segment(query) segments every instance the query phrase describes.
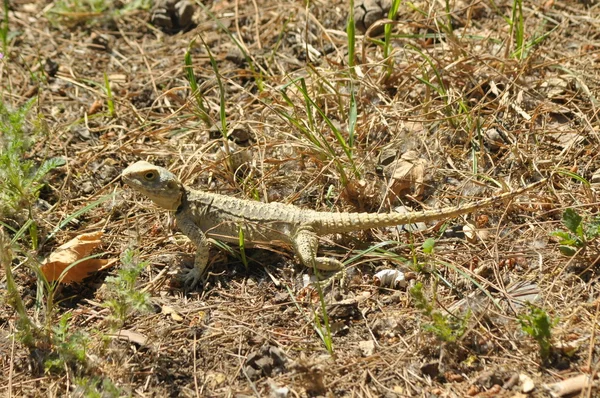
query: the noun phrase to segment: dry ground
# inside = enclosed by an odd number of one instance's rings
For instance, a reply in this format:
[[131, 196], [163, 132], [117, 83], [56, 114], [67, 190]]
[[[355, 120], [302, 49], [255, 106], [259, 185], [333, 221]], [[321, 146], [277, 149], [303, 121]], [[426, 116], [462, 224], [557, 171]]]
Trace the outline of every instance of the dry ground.
[[[349, 7], [346, 1], [205, 1], [188, 32], [164, 32], [150, 23], [150, 11], [106, 0], [107, 10], [97, 13], [60, 8], [58, 2], [10, 0], [7, 47], [0, 62], [0, 96], [5, 106], [15, 109], [36, 97], [30, 118], [42, 122], [44, 133], [36, 137], [26, 156], [37, 163], [57, 155], [67, 162], [49, 174], [33, 215], [43, 239], [61, 220], [108, 194], [115, 196], [71, 221], [32, 255], [41, 259], [77, 234], [102, 230], [104, 258], [118, 258], [130, 247], [148, 262], [136, 286], [149, 292], [154, 311], [131, 314], [121, 328], [131, 339], [111, 337], [104, 283], [120, 265], [60, 290], [53, 320], [40, 315], [32, 266], [17, 249], [11, 266], [28, 314], [41, 325], [56, 325], [61, 314], [71, 313], [68, 336], [83, 332], [89, 337], [85, 359], [69, 359], [61, 369], [44, 372], [44, 362], [62, 349], [58, 344], [19, 340], [17, 314], [5, 294], [0, 315], [0, 395], [9, 396], [112, 396], [287, 396], [311, 396], [548, 397], [545, 385], [598, 370], [599, 252], [595, 241], [571, 258], [561, 254], [553, 231], [566, 229], [560, 219], [565, 208], [575, 208], [589, 226], [598, 210], [600, 123], [597, 107], [599, 95], [600, 9], [593, 1], [527, 1], [523, 3], [525, 49], [518, 55], [518, 36], [510, 26], [512, 1], [449, 1], [449, 15], [442, 0], [401, 4], [388, 59], [380, 42], [356, 37], [356, 69], [349, 69], [345, 27]], [[351, 262], [348, 286], [336, 283], [326, 297], [334, 354], [330, 355], [318, 333], [319, 296], [301, 283], [305, 271], [287, 248], [247, 250], [249, 269], [236, 256], [215, 248], [211, 252], [212, 274], [206, 287], [187, 292], [178, 284], [177, 267], [189, 265], [194, 246], [177, 234], [167, 215], [119, 183], [120, 170], [141, 158], [168, 167], [191, 186], [252, 200], [289, 202], [307, 208], [331, 211], [392, 211], [402, 203], [416, 209], [460, 204], [529, 183], [555, 172], [554, 179], [508, 203], [409, 234], [392, 229], [323, 238], [323, 251], [346, 260], [379, 242], [396, 241]], [[537, 342], [525, 333], [517, 320], [532, 310], [522, 302], [530, 301], [554, 319], [549, 359], [542, 360]], [[219, 131], [220, 87], [202, 39], [211, 50], [223, 84], [231, 163]], [[408, 272], [408, 288], [375, 287], [373, 275], [384, 268]], [[183, 63], [188, 47], [210, 122], [203, 121]], [[403, 183], [388, 164], [401, 155], [413, 159], [412, 178]], [[433, 312], [427, 313], [409, 292], [418, 282]], [[6, 213], [2, 221], [18, 229], [26, 217]], [[461, 231], [469, 220], [482, 237], [468, 240]], [[345, 153], [334, 133], [336, 129], [351, 143], [351, 155]], [[430, 237], [437, 241], [433, 253], [425, 253], [421, 244]], [[349, 135], [353, 95], [356, 103], [355, 131]], [[598, 388], [583, 389], [582, 396], [598, 396]], [[525, 378], [530, 378], [535, 389], [524, 394]], [[27, 235], [16, 244], [27, 247]], [[312, 103], [302, 95], [302, 83]]]

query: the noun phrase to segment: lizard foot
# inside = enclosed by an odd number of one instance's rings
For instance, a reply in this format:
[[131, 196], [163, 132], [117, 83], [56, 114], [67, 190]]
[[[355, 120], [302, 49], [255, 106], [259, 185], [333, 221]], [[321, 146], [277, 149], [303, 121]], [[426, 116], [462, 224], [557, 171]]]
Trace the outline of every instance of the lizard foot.
[[195, 288], [201, 280], [204, 282], [204, 278], [202, 278], [202, 273], [195, 267], [188, 270], [183, 270], [183, 282], [186, 290], [190, 290]]
[[347, 286], [348, 268], [343, 268], [332, 275], [326, 279], [321, 281], [315, 282], [317, 284], [323, 289], [328, 289], [333, 286], [334, 282], [339, 281], [342, 288], [346, 290]]

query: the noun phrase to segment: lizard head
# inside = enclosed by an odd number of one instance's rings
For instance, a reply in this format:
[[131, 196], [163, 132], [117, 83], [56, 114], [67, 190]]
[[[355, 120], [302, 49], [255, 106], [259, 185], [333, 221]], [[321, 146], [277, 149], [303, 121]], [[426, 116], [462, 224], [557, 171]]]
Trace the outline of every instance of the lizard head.
[[145, 161], [139, 161], [127, 167], [122, 173], [121, 176], [124, 182], [132, 188], [148, 197], [157, 205], [163, 208], [174, 211], [178, 208], [181, 202], [183, 191], [183, 186], [175, 175], [164, 168], [152, 164]]

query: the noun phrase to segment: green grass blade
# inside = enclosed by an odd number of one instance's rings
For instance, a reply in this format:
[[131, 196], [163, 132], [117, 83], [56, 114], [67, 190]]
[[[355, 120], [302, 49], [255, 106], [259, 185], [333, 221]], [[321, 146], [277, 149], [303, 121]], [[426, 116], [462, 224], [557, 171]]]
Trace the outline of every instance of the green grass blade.
[[55, 235], [69, 223], [74, 219], [89, 211], [110, 199], [114, 199], [115, 195], [113, 192], [112, 194], [106, 195], [71, 214], [58, 224], [51, 232], [46, 238], [45, 241], [52, 239]]
[[2, 42], [2, 50], [3, 56], [7, 56], [8, 46], [8, 42], [9, 20], [9, 0], [3, 0], [3, 10], [4, 16], [2, 20], [2, 24], [0, 30], [0, 39]]
[[355, 62], [355, 43], [356, 39], [355, 34], [354, 4], [354, 0], [349, 0], [349, 8], [348, 19], [346, 29], [348, 44], [348, 64], [352, 72]]
[[104, 88], [107, 95], [107, 104], [109, 112], [109, 116], [112, 118], [116, 117], [115, 110], [115, 106], [112, 92], [108, 78], [108, 77], [105, 71], [104, 74]]
[[231, 156], [231, 151], [229, 145], [228, 136], [228, 132], [226, 114], [226, 107], [225, 90], [218, 67], [216, 61], [211, 52], [209, 47], [201, 36], [201, 39], [205, 48], [208, 53], [211, 65], [215, 75], [219, 89], [220, 107], [220, 113], [219, 111], [221, 125], [220, 129], [222, 137], [225, 153], [227, 157], [227, 162], [230, 169], [232, 173], [236, 171], [233, 168]]
[[203, 95], [198, 85], [196, 77], [194, 71], [191, 53], [195, 40], [192, 40], [189, 45], [184, 57], [185, 70], [188, 82], [189, 82], [191, 91], [191, 95], [195, 98], [199, 113], [198, 115], [203, 122], [210, 128], [212, 124], [207, 109], [204, 103]]
[[257, 70], [256, 64], [253, 59], [248, 53], [247, 49], [245, 47], [229, 30], [205, 5], [198, 1], [195, 3], [203, 9], [203, 10], [219, 27], [232, 41], [236, 45], [243, 55], [255, 79], [257, 86], [258, 91], [261, 92], [264, 90], [263, 74], [266, 71], [262, 70], [258, 71]]
[[239, 239], [239, 244], [240, 254], [241, 260], [246, 270], [247, 273], [249, 269], [248, 264], [248, 263], [245, 251], [245, 237], [244, 230], [242, 225], [240, 225], [238, 229], [239, 231], [238, 235]]
[[[302, 78], [300, 79], [301, 83], [299, 89], [306, 101], [310, 102], [312, 106], [319, 114], [325, 122], [329, 127], [333, 133], [340, 146], [346, 155], [351, 165], [352, 170], [357, 178], [360, 178], [360, 174], [357, 168], [353, 158], [352, 153], [349, 146], [347, 142], [343, 136], [340, 131], [327, 115], [314, 101], [309, 95], [306, 89], [306, 87], [303, 83], [304, 79]], [[331, 147], [332, 154], [335, 154]]]
[[354, 85], [351, 82], [350, 89], [351, 95], [350, 100], [350, 104], [348, 116], [348, 143], [351, 153], [354, 146], [355, 135], [355, 131], [357, 120], [358, 111], [357, 110], [357, 103], [355, 95]]
[[[394, 63], [392, 58], [389, 58], [390, 54], [391, 42], [391, 34], [393, 25], [388, 23], [384, 27], [384, 37], [383, 56], [387, 63], [387, 71], [388, 75], [392, 73]], [[397, 20], [396, 19], [399, 7], [402, 1], [400, 0], [393, 0], [390, 9], [388, 13], [388, 19], [393, 21]]]

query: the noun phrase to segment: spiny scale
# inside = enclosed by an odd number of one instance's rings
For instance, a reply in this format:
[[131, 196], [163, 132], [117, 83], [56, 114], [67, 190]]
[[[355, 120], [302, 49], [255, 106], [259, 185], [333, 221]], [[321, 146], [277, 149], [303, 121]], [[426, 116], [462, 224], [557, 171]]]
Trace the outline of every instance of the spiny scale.
[[128, 167], [122, 174], [123, 180], [134, 189], [146, 195], [158, 205], [170, 211], [174, 211], [178, 226], [197, 246], [194, 268], [186, 275], [185, 282], [193, 287], [205, 274], [209, 253], [209, 237], [213, 236], [238, 237], [241, 227], [250, 241], [254, 238], [273, 243], [280, 242], [291, 243], [297, 255], [305, 266], [329, 271], [343, 269], [343, 265], [338, 259], [316, 256], [320, 235], [355, 231], [365, 229], [428, 221], [443, 218], [452, 218], [514, 197], [547, 181], [543, 179], [526, 187], [465, 205], [437, 210], [406, 213], [335, 213], [301, 209], [295, 206], [278, 203], [264, 203], [233, 198], [227, 196], [192, 190], [184, 186], [172, 172], [144, 161], [140, 161]]
[[446, 218], [450, 219], [460, 215], [469, 213], [506, 200], [510, 199], [547, 182], [547, 179], [543, 179], [525, 187], [509, 192], [504, 193], [499, 195], [458, 206], [426, 211], [421, 211], [406, 213], [326, 213], [319, 219], [314, 221], [320, 224], [316, 231], [321, 234], [351, 232], [359, 230], [382, 227], [386, 227], [419, 222], [426, 222]]

